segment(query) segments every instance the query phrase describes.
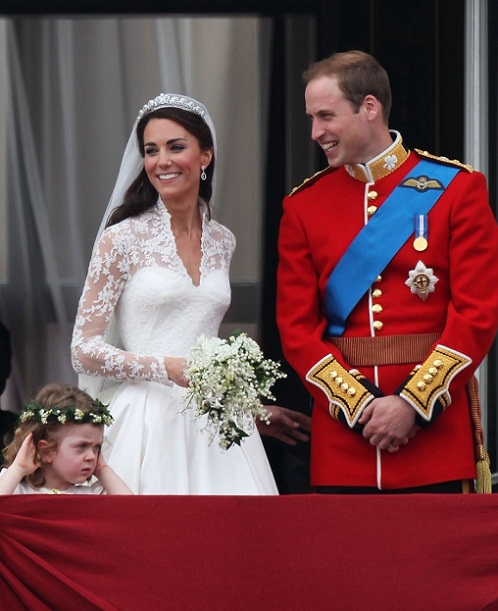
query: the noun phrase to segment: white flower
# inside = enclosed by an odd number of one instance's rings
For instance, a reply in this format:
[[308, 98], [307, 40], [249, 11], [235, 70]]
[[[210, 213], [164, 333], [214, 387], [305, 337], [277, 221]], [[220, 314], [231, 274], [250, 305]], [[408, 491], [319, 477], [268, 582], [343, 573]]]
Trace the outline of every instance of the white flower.
[[186, 409], [190, 408], [194, 410], [194, 421], [207, 414], [207, 422], [204, 428], [208, 431], [210, 444], [217, 435], [219, 446], [223, 449], [228, 449], [234, 444], [240, 445], [241, 441], [253, 433], [256, 417], [268, 422], [269, 416], [261, 402], [261, 398], [274, 399], [271, 389], [276, 380], [286, 376], [279, 370], [279, 364], [265, 358], [258, 344], [244, 333], [240, 333], [225, 340], [218, 338], [201, 338], [197, 346], [192, 349], [187, 359], [186, 377], [190, 378], [186, 396]]

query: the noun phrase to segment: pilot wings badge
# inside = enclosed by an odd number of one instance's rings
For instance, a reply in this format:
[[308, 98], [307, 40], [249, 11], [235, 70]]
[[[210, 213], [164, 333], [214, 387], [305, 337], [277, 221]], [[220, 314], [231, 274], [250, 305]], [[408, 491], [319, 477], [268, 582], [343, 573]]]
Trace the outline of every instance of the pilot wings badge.
[[422, 261], [419, 260], [414, 270], [409, 271], [409, 276], [405, 283], [410, 289], [412, 294], [418, 295], [418, 297], [425, 302], [429, 294], [435, 290], [435, 285], [439, 280], [435, 275], [432, 268], [427, 268]]
[[400, 186], [414, 188], [418, 191], [421, 192], [425, 191], [429, 189], [434, 189], [443, 190], [444, 188], [440, 181], [436, 179], [432, 179], [425, 176], [420, 176], [417, 178], [412, 177], [405, 180]]

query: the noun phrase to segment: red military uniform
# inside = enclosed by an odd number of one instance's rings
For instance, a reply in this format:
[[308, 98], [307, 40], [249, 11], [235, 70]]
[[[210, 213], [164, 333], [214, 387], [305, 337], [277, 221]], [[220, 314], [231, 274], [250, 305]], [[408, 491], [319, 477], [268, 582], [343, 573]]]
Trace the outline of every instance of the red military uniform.
[[[305, 383], [314, 398], [312, 438], [311, 480], [313, 486], [364, 486], [393, 489], [476, 477], [473, 428], [466, 385], [492, 344], [498, 324], [498, 229], [489, 204], [484, 175], [463, 165], [404, 148], [398, 133], [392, 146], [365, 166], [347, 166], [336, 169], [329, 168], [309, 179], [285, 198], [279, 238], [280, 262], [278, 272], [277, 317], [285, 356]], [[426, 222], [426, 247], [414, 246], [415, 233], [400, 248], [347, 317], [344, 333], [338, 341], [328, 338], [325, 311], [326, 286], [330, 275], [356, 235], [372, 219], [389, 196], [424, 156], [460, 169], [428, 214]], [[423, 428], [397, 452], [380, 451], [354, 430], [364, 407], [375, 397], [378, 389], [384, 395], [399, 394], [412, 405]], [[427, 284], [424, 289], [415, 282], [420, 270]], [[346, 279], [342, 290], [349, 291]], [[362, 351], [371, 353], [362, 360]]]

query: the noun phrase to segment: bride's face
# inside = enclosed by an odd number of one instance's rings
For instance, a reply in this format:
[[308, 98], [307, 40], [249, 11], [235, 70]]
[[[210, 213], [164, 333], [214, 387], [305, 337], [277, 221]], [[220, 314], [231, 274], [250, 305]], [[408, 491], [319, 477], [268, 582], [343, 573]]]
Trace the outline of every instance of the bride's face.
[[202, 166], [207, 167], [212, 159], [211, 151], [201, 151], [197, 138], [183, 127], [169, 119], [158, 118], [150, 120], [144, 130], [144, 167], [150, 181], [161, 197], [164, 202], [171, 201], [177, 203], [184, 201], [188, 203], [197, 203]]

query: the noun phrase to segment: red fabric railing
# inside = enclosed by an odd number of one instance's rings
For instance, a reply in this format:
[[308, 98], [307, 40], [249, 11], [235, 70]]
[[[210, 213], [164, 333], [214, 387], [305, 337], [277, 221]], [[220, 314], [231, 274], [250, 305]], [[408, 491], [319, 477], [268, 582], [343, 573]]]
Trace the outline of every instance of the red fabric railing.
[[47, 496], [0, 496], [0, 611], [37, 610], [63, 611], [110, 610], [130, 611], [183, 610], [350, 610], [372, 611], [390, 609], [443, 611], [498, 610], [498, 496], [490, 495], [321, 496], [307, 495], [268, 497], [137, 496], [133, 497]]

